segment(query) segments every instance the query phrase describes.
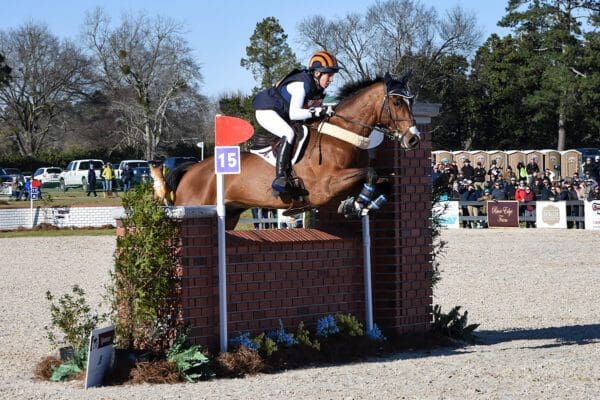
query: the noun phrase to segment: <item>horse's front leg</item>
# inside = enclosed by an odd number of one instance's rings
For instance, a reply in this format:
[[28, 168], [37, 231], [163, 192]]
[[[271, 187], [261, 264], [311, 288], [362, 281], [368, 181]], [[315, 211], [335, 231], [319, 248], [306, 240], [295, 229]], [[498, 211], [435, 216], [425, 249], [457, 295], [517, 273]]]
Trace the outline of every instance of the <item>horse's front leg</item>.
[[359, 217], [367, 214], [373, 211], [377, 211], [389, 199], [383, 194], [378, 194], [376, 188], [378, 177], [374, 169], [370, 168], [367, 168], [361, 171], [364, 177], [365, 178], [354, 182], [354, 186], [362, 180], [363, 184], [358, 195], [355, 197], [349, 197], [342, 201], [338, 208], [338, 213], [343, 214], [346, 218], [355, 217]]
[[358, 188], [360, 183], [365, 181], [374, 183], [377, 178], [375, 171], [371, 168], [350, 168], [346, 169], [339, 169], [322, 174], [328, 179], [321, 179], [316, 181], [316, 185], [309, 189], [311, 205], [319, 206], [326, 204], [333, 198], [349, 193], [354, 189]]
[[[320, 200], [319, 195], [323, 196], [323, 198], [329, 199], [346, 194], [350, 194], [352, 190], [360, 190], [359, 196], [348, 198], [341, 203], [338, 212], [348, 216], [360, 216], [362, 211], [377, 208], [386, 200], [385, 195], [382, 199], [374, 200], [375, 194], [375, 185], [378, 178], [374, 168], [353, 168], [351, 169], [345, 169], [329, 174], [330, 178], [318, 193], [311, 193], [311, 200], [314, 204]], [[361, 181], [364, 184], [360, 186]]]

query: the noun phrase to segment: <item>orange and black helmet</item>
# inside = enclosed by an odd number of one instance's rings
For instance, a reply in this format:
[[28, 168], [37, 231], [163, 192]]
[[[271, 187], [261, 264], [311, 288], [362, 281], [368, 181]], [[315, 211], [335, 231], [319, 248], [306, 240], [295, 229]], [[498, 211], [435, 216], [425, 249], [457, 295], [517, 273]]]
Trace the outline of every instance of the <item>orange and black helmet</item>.
[[314, 53], [310, 60], [309, 65], [309, 70], [315, 70], [327, 73], [332, 72], [337, 72], [341, 69], [338, 65], [337, 61], [334, 55], [324, 50], [322, 50]]

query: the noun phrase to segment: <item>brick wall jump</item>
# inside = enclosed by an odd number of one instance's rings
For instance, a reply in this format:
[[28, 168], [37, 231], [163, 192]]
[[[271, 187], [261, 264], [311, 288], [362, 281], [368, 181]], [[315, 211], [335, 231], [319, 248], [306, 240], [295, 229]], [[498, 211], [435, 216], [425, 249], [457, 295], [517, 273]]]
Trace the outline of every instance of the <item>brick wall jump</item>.
[[[328, 313], [351, 313], [364, 321], [363, 254], [360, 222], [346, 220], [336, 213], [337, 204], [318, 210], [317, 229], [293, 230], [230, 231], [226, 234], [228, 323], [229, 337], [248, 331], [254, 334], [277, 328], [280, 318], [287, 329], [294, 330], [301, 321], [310, 326], [315, 324], [317, 319]], [[374, 320], [384, 331], [401, 335], [428, 332], [432, 326], [431, 205], [431, 192], [429, 172], [431, 143], [429, 134], [425, 133], [419, 150], [404, 152], [395, 142], [380, 150], [377, 159], [377, 169], [380, 176], [389, 180], [392, 185], [391, 201], [377, 214], [371, 217], [371, 226]], [[182, 301], [184, 318], [191, 327], [191, 340], [213, 348], [218, 347], [219, 336], [217, 234], [216, 218], [187, 218], [182, 220], [181, 249], [183, 273]]]

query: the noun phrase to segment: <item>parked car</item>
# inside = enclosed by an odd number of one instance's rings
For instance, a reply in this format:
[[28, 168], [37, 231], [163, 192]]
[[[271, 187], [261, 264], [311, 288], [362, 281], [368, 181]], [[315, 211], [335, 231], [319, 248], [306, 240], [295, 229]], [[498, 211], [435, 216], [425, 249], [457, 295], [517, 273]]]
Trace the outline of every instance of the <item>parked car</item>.
[[16, 176], [17, 180], [23, 184], [25, 183], [25, 178], [22, 172], [17, 168], [0, 167], [0, 176], [5, 177], [10, 177], [10, 181], [12, 181], [12, 178]]
[[124, 160], [119, 163], [119, 165], [115, 170], [115, 176], [117, 180], [120, 180], [122, 175], [122, 171], [125, 169], [125, 165], [129, 165], [130, 169], [133, 169], [139, 167], [149, 167], [149, 165], [148, 161], [142, 160]]
[[85, 192], [88, 188], [87, 175], [91, 163], [92, 163], [97, 177], [97, 185], [101, 184], [100, 180], [102, 168], [104, 164], [103, 160], [91, 159], [86, 159], [82, 160], [74, 160], [69, 163], [65, 170], [62, 171], [59, 177], [59, 184], [60, 190], [65, 191], [71, 187], [82, 187]]
[[164, 171], [165, 175], [170, 171], [174, 170], [176, 168], [180, 165], [189, 162], [198, 162], [199, 160], [195, 157], [173, 156], [175, 157], [171, 157], [167, 158], [163, 161], [163, 165], [165, 169]]
[[12, 183], [12, 177], [8, 175], [0, 175], [0, 196], [10, 196], [12, 193], [11, 187]]
[[131, 184], [132, 187], [141, 183], [149, 182], [150, 178], [150, 168], [147, 166], [141, 166], [143, 167], [139, 167], [133, 168], [133, 176]]
[[37, 169], [33, 174], [33, 178], [42, 181], [42, 187], [58, 186], [60, 181], [60, 175], [62, 171], [62, 168], [56, 167], [43, 167]]
[[149, 165], [148, 161], [144, 160], [122, 160], [119, 164], [115, 171], [115, 177], [117, 180], [119, 187], [123, 188], [123, 184], [121, 178], [126, 165], [133, 171], [133, 175], [132, 186], [137, 183], [136, 180], [136, 168], [145, 168], [149, 169]]

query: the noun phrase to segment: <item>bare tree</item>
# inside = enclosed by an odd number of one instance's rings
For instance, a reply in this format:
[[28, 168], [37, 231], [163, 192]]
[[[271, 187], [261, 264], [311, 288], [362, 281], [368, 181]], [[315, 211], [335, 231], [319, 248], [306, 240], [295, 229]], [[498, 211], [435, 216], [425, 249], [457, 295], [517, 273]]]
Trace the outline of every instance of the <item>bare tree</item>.
[[475, 49], [481, 37], [481, 31], [476, 27], [476, 17], [457, 7], [449, 11], [444, 18], [439, 18], [435, 9], [426, 7], [417, 0], [390, 0], [383, 2], [379, 1], [367, 10], [366, 15], [352, 14], [330, 21], [318, 16], [305, 18], [298, 26], [304, 48], [310, 48], [316, 45], [332, 51], [338, 56], [338, 60], [346, 69], [346, 75], [340, 74], [347, 80], [355, 80], [386, 72], [398, 73], [411, 66], [417, 73], [415, 77], [417, 84], [431, 78], [432, 66], [445, 56], [452, 54], [460, 54], [467, 55]]
[[69, 41], [61, 41], [49, 32], [47, 25], [28, 23], [16, 29], [0, 32], [0, 51], [6, 56], [6, 63], [12, 70], [8, 84], [0, 88], [0, 119], [22, 155], [35, 156], [51, 139], [52, 129], [58, 121], [60, 111], [84, 95], [89, 83], [89, 61], [75, 44]]
[[[113, 94], [113, 103], [116, 109], [121, 115], [120, 121], [121, 131], [125, 141], [143, 146], [145, 158], [150, 159], [155, 157], [158, 145], [169, 136], [169, 115], [175, 115], [178, 103], [181, 98], [198, 99], [196, 95], [201, 78], [200, 67], [191, 55], [191, 50], [183, 36], [183, 27], [171, 19], [159, 17], [150, 18], [142, 14], [136, 17], [124, 15], [119, 25], [114, 28], [110, 27], [110, 21], [102, 9], [97, 9], [87, 16], [84, 26], [84, 35], [87, 44], [94, 54], [103, 77], [104, 90]], [[206, 105], [199, 103], [198, 108]]]
[[349, 14], [343, 18], [329, 22], [322, 16], [307, 17], [299, 24], [298, 28], [304, 40], [304, 49], [315, 51], [315, 47], [328, 50], [339, 56], [338, 63], [344, 68], [339, 74], [346, 80], [360, 80], [370, 76], [373, 63], [373, 50], [372, 43], [375, 38], [375, 30], [369, 25], [364, 17], [358, 14]]

